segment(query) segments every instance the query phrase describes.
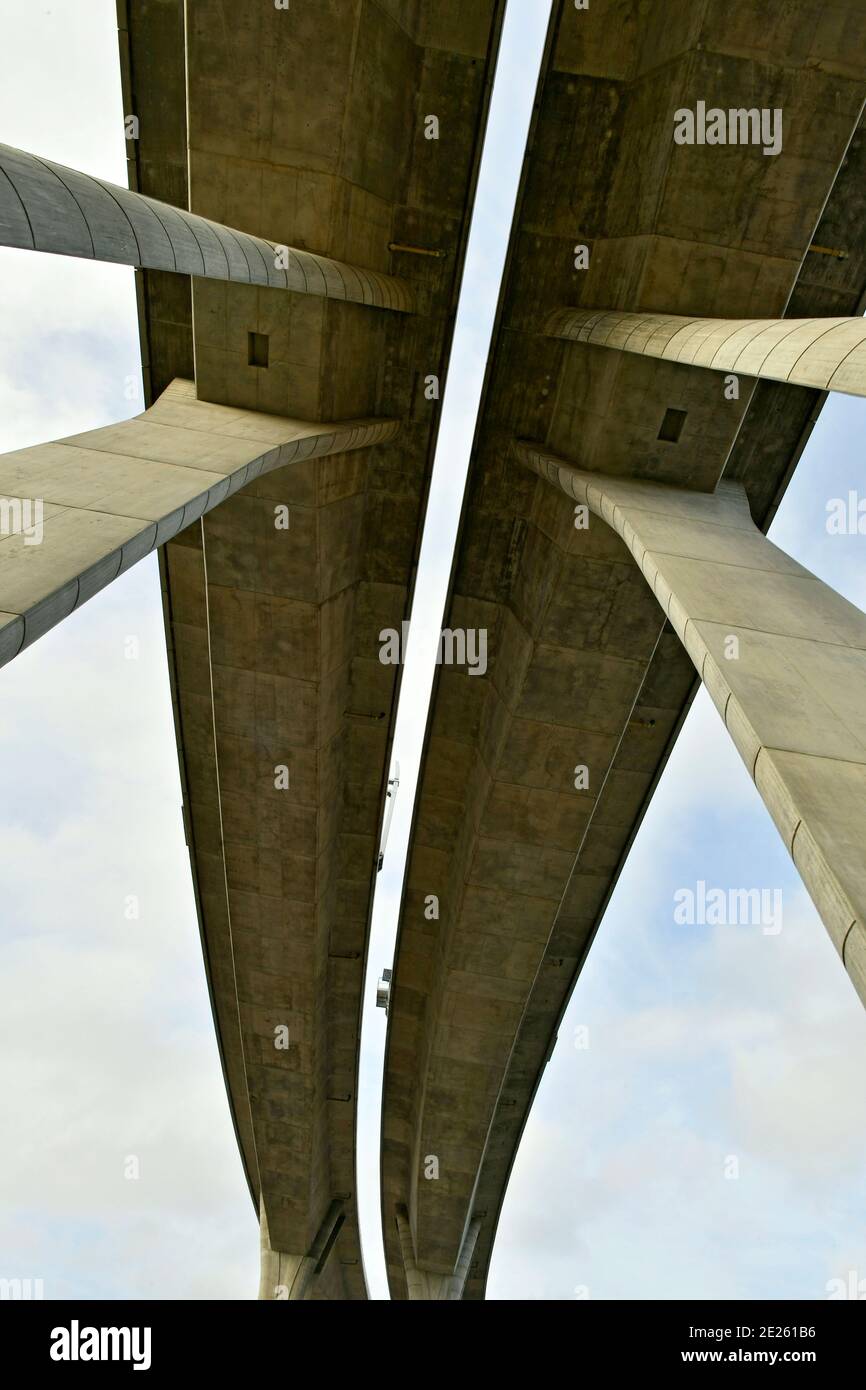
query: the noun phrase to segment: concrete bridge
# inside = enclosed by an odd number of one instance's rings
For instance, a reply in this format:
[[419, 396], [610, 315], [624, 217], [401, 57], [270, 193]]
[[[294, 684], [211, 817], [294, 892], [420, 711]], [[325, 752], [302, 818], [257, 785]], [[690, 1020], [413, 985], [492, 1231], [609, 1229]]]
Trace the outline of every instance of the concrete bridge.
[[[392, 1296], [425, 1299], [482, 1298], [500, 1210], [517, 1145], [564, 1010], [646, 807], [701, 678], [739, 748], [862, 997], [866, 998], [866, 618], [764, 538], [828, 390], [866, 394], [863, 98], [866, 80], [866, 16], [857, 2], [736, 4], [554, 3], [473, 451], [447, 614], [448, 627], [489, 633], [486, 673], [441, 667], [431, 709], [391, 987], [382, 1130], [382, 1215]], [[437, 430], [454, 320], [503, 13], [502, 0], [339, 0], [285, 10], [249, 0], [120, 0], [124, 109], [133, 116], [128, 190], [0, 146], [0, 244], [136, 266], [147, 409], [137, 419], [0, 457], [0, 491], [13, 526], [0, 543], [0, 661], [7, 661], [138, 559], [158, 547], [188, 841], [213, 1012], [231, 1110], [262, 1236], [261, 1298], [366, 1298], [358, 1234], [355, 1151], [360, 1002], [400, 675], [379, 660], [379, 635], [408, 617]], [[709, 107], [782, 114], [780, 145], [675, 141], [677, 112]]]
[[[51, 164], [32, 152], [0, 150], [0, 238], [6, 244], [136, 265], [147, 407], [140, 419], [7, 457], [0, 466], [8, 499], [39, 497], [44, 507], [44, 544], [33, 547], [21, 530], [0, 544], [0, 643], [6, 660], [156, 545], [160, 559], [186, 827], [214, 1016], [233, 1119], [263, 1238], [263, 1297], [364, 1298], [355, 1195], [354, 1143], [361, 991], [397, 692], [397, 668], [379, 663], [378, 633], [407, 619], [438, 420], [438, 403], [424, 387], [432, 375], [444, 382], [502, 14], [498, 0], [465, 6], [355, 0], [283, 10], [250, 0], [133, 0], [119, 7], [124, 109], [137, 119], [137, 138], [129, 140], [129, 191]], [[429, 112], [441, 117], [438, 141], [426, 138]]]
[[[592, 3], [585, 12], [555, 4], [473, 452], [445, 625], [488, 629], [488, 674], [441, 668], [430, 713], [392, 984], [383, 1111], [382, 1202], [391, 1295], [416, 1297], [417, 1277], [407, 1277], [405, 1229], [412, 1230], [414, 1263], [447, 1297], [482, 1298], [499, 1214], [520, 1136], [565, 1008], [649, 800], [702, 675], [799, 866], [861, 995], [865, 994], [862, 757], [864, 618], [762, 539], [828, 389], [861, 333], [866, 274], [861, 191], [866, 159], [860, 123], [866, 73], [866, 14], [851, 4], [828, 13], [816, 6]], [[703, 101], [716, 108], [782, 108], [784, 139], [777, 157], [749, 145], [677, 145], [674, 113]], [[817, 318], [848, 336], [821, 371], [799, 372], [818, 340]], [[799, 347], [785, 371], [764, 371], [773, 341]], [[718, 638], [739, 634], [741, 662], [724, 661]]]

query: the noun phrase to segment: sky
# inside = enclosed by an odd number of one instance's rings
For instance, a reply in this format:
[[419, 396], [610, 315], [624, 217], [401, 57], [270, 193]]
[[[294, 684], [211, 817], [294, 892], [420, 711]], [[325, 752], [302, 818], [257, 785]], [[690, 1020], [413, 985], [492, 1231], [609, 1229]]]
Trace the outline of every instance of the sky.
[[[638, 836], [568, 1010], [524, 1136], [502, 1215], [488, 1290], [490, 1299], [825, 1298], [830, 1279], [866, 1279], [866, 1016], [721, 721], [703, 693], [694, 705]], [[4, 1100], [0, 1171], [0, 1278], [43, 1278], [46, 1298], [249, 1298], [258, 1290], [258, 1234], [226, 1102], [208, 1001], [183, 829], [156, 560], [149, 556], [0, 672], [0, 1083]], [[512, 0], [452, 367], [395, 744], [402, 779], [376, 899], [366, 994], [359, 1108], [359, 1190], [366, 1271], [373, 1296], [386, 1296], [378, 1223], [378, 1114], [386, 1018], [372, 1004], [376, 977], [391, 960], [408, 823], [453, 535], [534, 81], [546, 2]], [[0, 247], [0, 452], [123, 419], [143, 409], [132, 271]], [[0, 0], [0, 139], [123, 184], [126, 179], [114, 0]], [[860, 486], [865, 402], [835, 396], [824, 410], [770, 534], [778, 544], [861, 607], [866, 606], [866, 537], [827, 534], [826, 502]], [[699, 883], [782, 891], [782, 929], [675, 925], [674, 893]]]

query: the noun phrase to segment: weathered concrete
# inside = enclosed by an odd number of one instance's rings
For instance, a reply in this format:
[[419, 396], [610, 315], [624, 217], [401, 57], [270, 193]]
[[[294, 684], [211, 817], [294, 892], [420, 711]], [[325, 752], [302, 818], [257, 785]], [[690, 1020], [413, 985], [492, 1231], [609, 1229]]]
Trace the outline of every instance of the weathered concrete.
[[[141, 114], [140, 140], [130, 142], [131, 184], [208, 219], [412, 283], [416, 314], [373, 314], [358, 305], [197, 278], [142, 273], [141, 318], [146, 381], [156, 391], [167, 375], [195, 371], [198, 399], [307, 419], [394, 418], [402, 421], [399, 441], [255, 481], [161, 551], [164, 598], [188, 837], [218, 1038], [237, 1134], [256, 1209], [263, 1197], [272, 1249], [297, 1255], [310, 1250], [332, 1201], [342, 1200], [345, 1217], [331, 1257], [309, 1287], [308, 1298], [364, 1298], [355, 1198], [354, 1145], [361, 990], [400, 669], [379, 662], [380, 630], [399, 626], [408, 612], [503, 5], [499, 0], [475, 0], [471, 6], [428, 0], [341, 0], [280, 10], [259, 0], [199, 0], [185, 9], [180, 0], [129, 0], [120, 21], [125, 110]], [[291, 544], [281, 543], [271, 525], [276, 501], [291, 507]], [[268, 367], [248, 361], [248, 334], [268, 338]], [[274, 789], [275, 765], [289, 768], [291, 787]], [[424, 136], [428, 112], [440, 117], [439, 140]], [[289, 1028], [289, 1047], [275, 1050], [274, 1027]]]
[[[821, 6], [611, 3], [594, 0], [587, 12], [557, 3], [540, 87], [472, 462], [445, 625], [488, 630], [489, 666], [483, 679], [444, 666], [438, 673], [411, 846], [392, 989], [383, 1109], [383, 1220], [392, 1294], [407, 1296], [394, 1213], [407, 1208], [418, 1268], [443, 1275], [453, 1269], [468, 1221], [482, 1222], [463, 1297], [482, 1298], [498, 1217], [517, 1145], [572, 988], [696, 684], [693, 668], [618, 536], [601, 526], [582, 536], [567, 501], [508, 457], [512, 437], [528, 438], [592, 471], [711, 493], [723, 475], [743, 481], [761, 527], [772, 513], [821, 403], [807, 387], [743, 379], [739, 400], [726, 400], [721, 379], [703, 369], [622, 353], [604, 353], [544, 336], [540, 329], [562, 305], [761, 319], [855, 315], [866, 283], [862, 246], [864, 155], [858, 127], [866, 78], [866, 14], [854, 3], [835, 8], [832, 24]], [[675, 111], [702, 100], [727, 107], [784, 107], [786, 139], [776, 159], [753, 146], [678, 146], [673, 139]], [[677, 443], [662, 437], [667, 409], [686, 415]], [[809, 252], [813, 242], [848, 251], [845, 261]], [[439, 1156], [439, 1179], [427, 1181], [428, 1156]], [[575, 268], [575, 247], [586, 245], [588, 269]]]
[[117, 263], [205, 278], [268, 287], [407, 313], [414, 308], [414, 287], [398, 278], [253, 236], [105, 181], [8, 146], [0, 144], [0, 245]]
[[266, 1210], [262, 1201], [260, 1213], [261, 1269], [259, 1299], [267, 1301], [302, 1301], [308, 1297], [316, 1279], [322, 1273], [337, 1239], [345, 1218], [343, 1202], [335, 1201], [330, 1206], [312, 1247], [305, 1255], [293, 1255], [273, 1249], [270, 1242]]
[[866, 999], [866, 615], [763, 537], [753, 523], [743, 487], [725, 482], [711, 495], [588, 474], [528, 444], [518, 444], [515, 456], [577, 503], [585, 505], [620, 535], [692, 660], [768, 808], [862, 1000]]
[[465, 1236], [455, 1269], [451, 1274], [430, 1273], [418, 1267], [407, 1213], [402, 1209], [396, 1213], [396, 1224], [403, 1258], [408, 1298], [412, 1301], [460, 1301], [463, 1297], [466, 1280], [476, 1245], [481, 1223], [476, 1219], [471, 1222]]
[[[3, 514], [0, 535], [0, 665], [4, 664], [156, 547], [160, 546], [256, 478], [298, 461], [345, 453], [393, 438], [397, 422], [358, 421], [332, 425], [290, 420], [198, 402], [193, 383], [177, 381], [146, 412], [130, 420], [0, 456], [0, 499]], [[37, 514], [42, 522], [38, 538], [33, 530]]]
[[866, 397], [866, 321], [863, 317], [759, 320], [700, 319], [677, 315], [565, 309], [551, 316], [544, 331], [551, 337], [615, 349], [672, 362], [854, 395]]

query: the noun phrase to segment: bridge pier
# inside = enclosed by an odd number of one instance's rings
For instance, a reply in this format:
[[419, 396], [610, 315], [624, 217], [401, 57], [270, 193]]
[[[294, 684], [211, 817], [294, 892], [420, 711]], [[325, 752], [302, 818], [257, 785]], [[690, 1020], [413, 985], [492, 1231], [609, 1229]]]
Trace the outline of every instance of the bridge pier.
[[625, 542], [698, 671], [783, 838], [861, 1000], [866, 997], [866, 615], [772, 544], [753, 524], [743, 486], [724, 482], [711, 494], [583, 472], [531, 444], [516, 445], [517, 458], [610, 525]]
[[288, 290], [295, 293], [340, 300], [411, 314], [415, 308], [413, 287], [399, 278], [266, 240], [17, 149], [0, 144], [0, 245], [103, 261], [209, 279]]
[[5, 663], [131, 566], [256, 478], [296, 461], [343, 453], [392, 438], [397, 428], [393, 422], [373, 420], [320, 424], [229, 408], [197, 400], [193, 383], [175, 380], [155, 404], [138, 417], [72, 437], [0, 455], [0, 666]]
[[465, 1235], [459, 1256], [452, 1273], [433, 1272], [420, 1268], [416, 1262], [414, 1242], [407, 1214], [404, 1210], [397, 1212], [396, 1219], [406, 1278], [409, 1301], [458, 1301], [462, 1298], [481, 1224], [476, 1218], [470, 1222]]
[[323, 1270], [345, 1219], [344, 1204], [337, 1199], [331, 1203], [314, 1241], [307, 1253], [298, 1255], [272, 1249], [264, 1200], [260, 1198], [261, 1266], [259, 1300], [272, 1301], [302, 1301], [312, 1295], [317, 1277]]
[[552, 315], [546, 326], [546, 336], [610, 348], [675, 363], [866, 397], [866, 322], [862, 316], [764, 319], [719, 319], [655, 313], [564, 309]]

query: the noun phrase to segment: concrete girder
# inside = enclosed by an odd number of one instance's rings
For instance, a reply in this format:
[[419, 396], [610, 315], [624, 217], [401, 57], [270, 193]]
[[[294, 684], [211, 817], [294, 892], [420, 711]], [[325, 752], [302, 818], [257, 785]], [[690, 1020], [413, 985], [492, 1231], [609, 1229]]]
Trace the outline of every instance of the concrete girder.
[[272, 288], [406, 313], [415, 311], [414, 287], [399, 278], [254, 236], [98, 178], [5, 145], [0, 145], [0, 245], [110, 262], [204, 278]]
[[264, 1199], [260, 1203], [261, 1269], [259, 1299], [267, 1301], [302, 1301], [311, 1293], [317, 1277], [324, 1269], [345, 1219], [344, 1203], [339, 1200], [332, 1201], [310, 1250], [304, 1255], [294, 1255], [273, 1249], [271, 1245]]
[[861, 1000], [866, 1003], [866, 621], [862, 612], [771, 543], [753, 523], [741, 484], [722, 482], [712, 495], [640, 481], [616, 480], [584, 472], [530, 444], [519, 443], [514, 450], [522, 462], [607, 523], [626, 544], [707, 688], [795, 863]]
[[[723, 475], [743, 481], [760, 525], [768, 524], [822, 403], [816, 390], [744, 379], [738, 401], [727, 401], [717, 377], [632, 355], [575, 352], [538, 331], [561, 305], [626, 304], [637, 310], [750, 317], [855, 315], [866, 287], [866, 257], [861, 251], [866, 13], [847, 3], [840, 28], [787, 6], [768, 27], [765, 0], [745, 0], [736, 7], [682, 6], [669, 14], [639, 0], [595, 0], [585, 13], [557, 0], [542, 71], [468, 481], [445, 624], [489, 630], [489, 672], [478, 680], [441, 667], [430, 712], [392, 986], [383, 1105], [383, 1221], [391, 1294], [406, 1297], [406, 1281], [394, 1214], [401, 1204], [410, 1210], [417, 1257], [425, 1268], [452, 1269], [468, 1217], [483, 1221], [463, 1298], [481, 1299], [514, 1155], [572, 990], [697, 685], [693, 667], [615, 532], [596, 526], [591, 556], [580, 546], [567, 500], [507, 456], [513, 437], [536, 439], [566, 457], [580, 439], [580, 465], [607, 475], [642, 476], [709, 493]], [[768, 160], [757, 146], [677, 146], [672, 115], [710, 93], [720, 105], [785, 107], [785, 140], [779, 157]], [[677, 444], [659, 434], [667, 407], [689, 415]], [[424, 1182], [420, 1165], [437, 1154], [447, 1182]], [[590, 765], [590, 791], [578, 791], [570, 774], [578, 762]], [[809, 253], [813, 244], [847, 249], [845, 260]], [[427, 921], [423, 904], [434, 893], [441, 907], [438, 921]], [[589, 253], [578, 266], [576, 242]]]
[[[335, 462], [326, 475], [312, 463], [254, 483], [160, 551], [189, 844], [213, 1008], [234, 1121], [256, 1211], [263, 1196], [274, 1248], [286, 1253], [308, 1251], [331, 1199], [342, 1197], [346, 1216], [332, 1255], [309, 1298], [366, 1298], [358, 1231], [354, 1150], [360, 1011], [372, 897], [400, 671], [379, 661], [379, 633], [407, 619], [440, 412], [423, 388], [429, 375], [444, 383], [505, 0], [474, 0], [471, 6], [423, 0], [345, 0], [282, 11], [256, 0], [128, 0], [121, 42], [125, 110], [141, 113], [140, 140], [129, 142], [131, 186], [208, 218], [405, 278], [417, 290], [416, 314], [369, 314], [353, 303], [270, 294], [248, 285], [144, 271], [141, 301], [146, 387], [194, 371], [199, 399], [307, 419], [400, 418], [400, 439]], [[267, 502], [292, 504], [292, 545], [262, 533]], [[248, 332], [268, 338], [268, 367], [248, 362]], [[272, 788], [276, 757], [291, 764], [292, 795]], [[427, 112], [447, 113], [438, 142], [424, 136]], [[275, 1023], [292, 1027], [289, 1051], [273, 1050]]]
[[414, 1244], [408, 1214], [404, 1208], [396, 1213], [396, 1221], [405, 1270], [408, 1297], [410, 1301], [458, 1301], [462, 1299], [482, 1221], [476, 1218], [469, 1223], [453, 1273], [447, 1274], [428, 1271], [419, 1267], [416, 1260]]
[[323, 425], [198, 402], [192, 382], [175, 381], [153, 406], [135, 418], [63, 439], [0, 455], [0, 666], [8, 661], [122, 573], [258, 477], [299, 461], [363, 448], [395, 437], [397, 422], [365, 420]]
[[549, 337], [607, 347], [660, 360], [866, 397], [866, 321], [863, 317], [758, 319], [729, 320], [662, 314], [564, 309], [551, 316], [544, 331]]

